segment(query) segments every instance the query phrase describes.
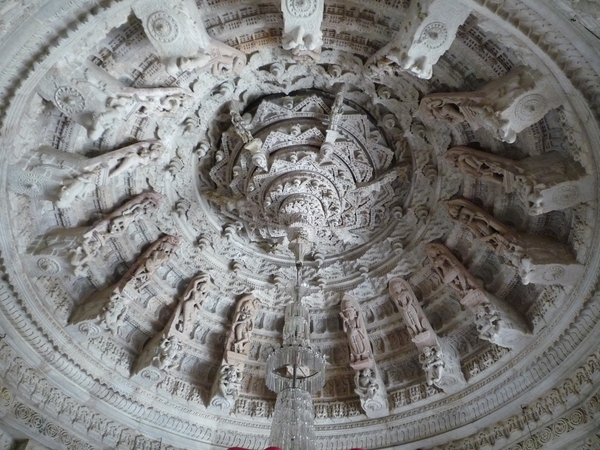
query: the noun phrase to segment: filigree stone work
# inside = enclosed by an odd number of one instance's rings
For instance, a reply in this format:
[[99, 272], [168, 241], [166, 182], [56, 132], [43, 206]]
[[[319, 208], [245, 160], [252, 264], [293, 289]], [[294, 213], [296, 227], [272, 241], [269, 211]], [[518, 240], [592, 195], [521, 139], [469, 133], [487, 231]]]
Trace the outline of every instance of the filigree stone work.
[[187, 71], [211, 69], [215, 75], [233, 72], [238, 75], [247, 62], [245, 54], [210, 37], [204, 27], [204, 21], [201, 14], [193, 0], [184, 0], [172, 5], [156, 0], [148, 0], [141, 2], [137, 2], [133, 7], [134, 14], [141, 19], [148, 38], [158, 53], [168, 75], [176, 76], [180, 71]]
[[[562, 9], [560, 0], [474, 0], [472, 13], [437, 63], [430, 84], [388, 65], [374, 81], [365, 78], [365, 61], [392, 38], [407, 15], [406, 3], [327, 4], [322, 17], [323, 46], [319, 62], [305, 67], [278, 46], [284, 22], [278, 5], [214, 1], [199, 2], [200, 20], [194, 23], [183, 17], [193, 2], [154, 5], [143, 20], [128, 2], [76, 2], [31, 0], [17, 7], [10, 2], [0, 7], [0, 46], [5, 63], [0, 73], [1, 226], [0, 335], [1, 414], [5, 425], [50, 448], [194, 448], [200, 446], [264, 448], [274, 402], [265, 395], [262, 367], [277, 338], [286, 286], [293, 278], [293, 252], [304, 255], [315, 345], [330, 356], [325, 391], [316, 399], [317, 431], [315, 446], [320, 450], [443, 445], [447, 448], [553, 447], [594, 447], [598, 364], [578, 370], [597, 340], [598, 299], [592, 296], [598, 269], [595, 191], [586, 201], [528, 218], [518, 197], [439, 163], [448, 146], [479, 142], [482, 147], [501, 155], [546, 155], [557, 150], [563, 158], [579, 162], [593, 179], [597, 170], [599, 85], [593, 36], [581, 24], [596, 32], [591, 18]], [[287, 159], [294, 153], [313, 154], [318, 167], [343, 184], [346, 167], [353, 184], [382, 181], [381, 188], [353, 198], [340, 191], [366, 226], [345, 230], [329, 223], [336, 233], [315, 238], [297, 227], [289, 239], [287, 222], [270, 227], [268, 217], [256, 230], [254, 214], [245, 218], [232, 206], [244, 206], [229, 184], [235, 176], [218, 183], [208, 172], [227, 158], [225, 173], [246, 171], [261, 175], [261, 163], [235, 132], [227, 114], [232, 100], [251, 133], [265, 143], [271, 132], [300, 136], [314, 125], [323, 137], [269, 148], [267, 167]], [[518, 133], [519, 149], [496, 142], [486, 129], [413, 119], [420, 99], [439, 90], [465, 91], [525, 63], [544, 75], [542, 82], [564, 93], [562, 106]], [[471, 311], [461, 311], [451, 290], [441, 286], [424, 265], [423, 242], [446, 242], [491, 292], [515, 306], [534, 325], [535, 338], [509, 350], [476, 338]], [[569, 282], [540, 287], [560, 273], [551, 266], [544, 282], [535, 268], [526, 287], [507, 259], [473, 240], [473, 231], [450, 221], [441, 202], [459, 196], [472, 199], [523, 235], [556, 237], [585, 270], [568, 276]], [[469, 383], [450, 397], [426, 382], [417, 357], [410, 357], [410, 335], [390, 303], [385, 281], [394, 277], [409, 278], [433, 327], [459, 352]], [[349, 371], [336, 305], [341, 291], [361, 297], [360, 306], [389, 397], [390, 417], [365, 420]], [[231, 302], [247, 291], [259, 298], [241, 391], [231, 411], [211, 412], [207, 400], [212, 382], [199, 374], [219, 373]], [[170, 340], [154, 355], [166, 377], [157, 385], [128, 375], [147, 339], [158, 334], [189, 279], [200, 271], [211, 275], [219, 295], [207, 295], [197, 328], [186, 329], [179, 360]], [[74, 242], [47, 254], [31, 255], [38, 239], [60, 230], [81, 230], [132, 196], [153, 190], [163, 196], [162, 206], [151, 214], [140, 214], [125, 232], [107, 237], [97, 256]], [[181, 245], [132, 299], [107, 296], [97, 318], [64, 328], [66, 317], [105, 286], [113, 286], [145, 247], [163, 234], [181, 235]], [[136, 143], [160, 139], [164, 160], [108, 176], [111, 169], [100, 166], [87, 173], [67, 164], [52, 167], [36, 156], [50, 146], [81, 161]], [[200, 46], [193, 42], [194, 53], [159, 53], [196, 33], [189, 25], [249, 56], [241, 76], [224, 77], [210, 66]], [[262, 100], [292, 110], [314, 92], [331, 111], [309, 102], [285, 125], [275, 113], [267, 128], [254, 118]], [[528, 122], [547, 100], [525, 95], [513, 114]], [[433, 381], [440, 366], [436, 348], [421, 358]], [[53, 202], [63, 179], [74, 201], [58, 209]], [[373, 162], [374, 143], [390, 150], [388, 166]], [[354, 169], [364, 167], [361, 152], [374, 170], [369, 179], [360, 179]], [[530, 250], [541, 262], [546, 241], [531, 242]], [[409, 168], [387, 184], [385, 174], [400, 167]], [[480, 315], [482, 333], [493, 314], [483, 308]], [[296, 14], [311, 13], [314, 2], [302, 2]], [[296, 202], [285, 209], [286, 221], [300, 211]], [[237, 148], [241, 159], [225, 153], [226, 141]], [[446, 35], [435, 23], [426, 37]], [[210, 200], [212, 190], [233, 203]], [[522, 398], [536, 399], [521, 413]], [[566, 189], [557, 200], [574, 195]]]
[[391, 42], [381, 49], [367, 62], [367, 66], [374, 65], [373, 72], [377, 73], [393, 63], [397, 64], [401, 69], [409, 72], [424, 80], [432, 77], [433, 67], [439, 59], [450, 47], [456, 35], [458, 28], [470, 14], [471, 8], [458, 2], [451, 4], [442, 0], [412, 0], [403, 22], [399, 25], [400, 31], [396, 33]]
[[543, 155], [532, 156], [518, 161], [494, 155], [467, 147], [456, 147], [449, 150], [443, 156], [444, 160], [465, 174], [473, 177], [483, 182], [500, 185], [506, 193], [515, 193], [522, 201], [530, 215], [540, 215], [551, 211], [564, 209], [582, 202], [590, 201], [595, 195], [591, 178], [577, 162], [567, 160], [556, 152], [550, 152]]
[[489, 132], [497, 139], [511, 143], [515, 141], [518, 133], [542, 119], [548, 111], [559, 106], [562, 102], [552, 86], [544, 75], [525, 66], [519, 66], [501, 77], [472, 92], [442, 93], [428, 94], [421, 101], [419, 109], [422, 116], [428, 120], [441, 120], [453, 125], [457, 125], [462, 122], [467, 122], [474, 131], [482, 127]]
[[580, 276], [583, 266], [577, 262], [568, 246], [546, 236], [531, 235], [517, 232], [508, 227], [480, 208], [465, 199], [456, 199], [450, 201], [446, 204], [450, 217], [457, 222], [466, 225], [473, 234], [477, 242], [482, 242], [497, 254], [502, 256], [517, 268], [523, 284], [535, 283], [540, 284], [558, 284], [569, 285], [574, 283]]
[[461, 303], [473, 313], [479, 337], [501, 346], [511, 348], [519, 344], [529, 332], [526, 324], [523, 319], [511, 305], [484, 291], [480, 284], [445, 246], [441, 244], [426, 244], [426, 252], [434, 269], [442, 282], [450, 287], [459, 294]]

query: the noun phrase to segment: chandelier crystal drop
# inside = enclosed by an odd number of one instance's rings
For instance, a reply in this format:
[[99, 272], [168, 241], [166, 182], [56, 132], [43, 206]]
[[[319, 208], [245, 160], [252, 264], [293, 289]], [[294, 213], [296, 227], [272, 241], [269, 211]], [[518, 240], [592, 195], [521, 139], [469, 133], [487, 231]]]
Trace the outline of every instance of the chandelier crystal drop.
[[[280, 447], [286, 450], [311, 450], [315, 449], [314, 414], [312, 396], [324, 387], [325, 358], [321, 353], [310, 346], [310, 319], [308, 311], [302, 303], [299, 279], [296, 286], [296, 300], [286, 307], [283, 334], [283, 345], [267, 358], [266, 386], [277, 394], [274, 416], [269, 441], [269, 445]], [[298, 270], [302, 264], [298, 264]]]

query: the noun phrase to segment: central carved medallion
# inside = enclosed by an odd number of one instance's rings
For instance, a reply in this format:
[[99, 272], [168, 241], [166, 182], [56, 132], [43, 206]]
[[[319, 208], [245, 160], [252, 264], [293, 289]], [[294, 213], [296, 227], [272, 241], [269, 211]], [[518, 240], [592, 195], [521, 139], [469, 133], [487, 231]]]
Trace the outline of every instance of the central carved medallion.
[[220, 146], [215, 155], [216, 164], [209, 173], [217, 188], [205, 195], [219, 207], [224, 216], [239, 221], [251, 241], [268, 241], [286, 245], [304, 255], [310, 252], [328, 253], [341, 251], [353, 246], [364, 244], [372, 234], [386, 225], [389, 209], [394, 204], [401, 204], [406, 194], [404, 189], [400, 190], [396, 181], [399, 177], [406, 179], [405, 169], [392, 168], [394, 153], [390, 150], [385, 132], [378, 128], [369, 116], [355, 106], [345, 103], [341, 93], [334, 100], [331, 96], [306, 93], [290, 96], [265, 99], [242, 119], [234, 105], [229, 105], [233, 125], [222, 134]]

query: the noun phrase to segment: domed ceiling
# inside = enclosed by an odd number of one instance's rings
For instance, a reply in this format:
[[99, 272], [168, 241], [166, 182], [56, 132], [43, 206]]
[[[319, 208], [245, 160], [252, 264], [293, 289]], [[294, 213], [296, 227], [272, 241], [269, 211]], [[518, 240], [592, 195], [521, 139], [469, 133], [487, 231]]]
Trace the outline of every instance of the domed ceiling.
[[0, 1], [1, 183], [0, 394], [2, 449], [24, 438], [51, 449], [266, 448], [276, 396], [265, 385], [266, 358], [282, 343], [283, 315], [299, 275], [311, 320], [311, 346], [326, 356], [325, 386], [314, 398], [317, 449], [478, 449], [599, 448], [600, 306], [596, 283], [600, 260], [597, 197], [600, 79], [598, 7], [591, 2], [397, 0], [247, 2], [207, 0], [74, 2], [33, 0], [26, 2]]

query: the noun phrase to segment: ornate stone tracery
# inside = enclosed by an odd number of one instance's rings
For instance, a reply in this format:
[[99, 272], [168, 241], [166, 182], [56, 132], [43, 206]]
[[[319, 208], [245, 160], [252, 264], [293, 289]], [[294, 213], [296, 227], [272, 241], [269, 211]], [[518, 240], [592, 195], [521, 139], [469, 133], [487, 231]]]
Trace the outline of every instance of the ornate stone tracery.
[[[521, 412], [514, 397], [540, 398], [555, 385], [569, 401], [586, 405], [590, 382], [579, 385], [580, 396], [557, 382], [590, 353], [585, 336], [595, 333], [595, 306], [586, 307], [596, 271], [596, 193], [583, 189], [585, 201], [569, 203], [575, 195], [568, 189], [556, 197], [564, 205], [531, 217], [522, 209], [536, 207], [438, 163], [446, 149], [479, 141], [482, 149], [518, 161], [557, 151], [564, 160], [581, 162], [594, 186], [596, 134], [594, 50], [564, 38], [568, 21], [556, 13], [558, 2], [526, 4], [515, 0], [504, 2], [474, 1], [471, 15], [437, 62], [430, 85], [391, 69], [368, 82], [363, 63], [397, 32], [392, 25], [410, 19], [404, 5], [329, 5], [320, 13], [319, 30], [323, 32], [319, 63], [303, 66], [280, 49], [279, 30], [286, 27], [278, 5], [204, 3], [150, 6], [147, 13], [123, 3], [103, 4], [90, 12], [84, 4], [49, 3], [43, 13], [53, 22], [33, 21], [16, 7], [1, 8], [0, 44], [7, 63], [0, 77], [3, 164], [2, 235], [0, 246], [3, 261], [1, 327], [15, 353], [8, 356], [2, 382], [19, 398], [2, 410], [9, 424], [52, 448], [71, 446], [135, 448], [169, 448], [205, 445], [261, 447], [264, 443], [272, 401], [264, 396], [264, 380], [257, 376], [278, 335], [279, 303], [292, 276], [292, 253], [304, 255], [314, 342], [331, 356], [330, 390], [317, 399], [318, 448], [397, 447], [419, 439], [426, 447], [434, 434], [463, 439], [443, 446], [526, 446], [523, 424], [529, 423], [537, 446], [549, 435], [560, 440], [551, 425], [568, 423], [582, 435], [590, 431], [589, 418], [548, 408], [540, 416], [499, 417], [500, 432], [488, 427], [499, 410]], [[469, 92], [524, 62], [544, 74], [542, 82], [568, 94], [539, 121], [518, 131], [518, 149], [494, 141], [499, 132], [485, 124], [445, 127], [444, 122], [412, 120], [418, 100], [441, 90]], [[452, 291], [441, 286], [424, 261], [424, 243], [446, 241], [485, 288], [535, 324], [532, 342], [509, 351], [477, 338], [475, 327], [490, 340], [497, 331], [495, 310], [483, 307], [475, 314], [459, 311]], [[453, 345], [468, 381], [452, 401], [437, 388], [444, 347], [426, 346], [420, 359], [404, 360], [412, 345], [407, 331], [382, 304], [390, 302], [386, 282], [395, 276], [408, 279], [434, 329]], [[358, 297], [377, 365], [377, 374], [351, 372], [346, 357], [335, 352], [346, 340], [336, 313], [326, 311], [339, 301], [340, 290]], [[221, 365], [232, 301], [250, 291], [259, 299], [244, 369]], [[166, 234], [181, 236], [181, 245], [167, 260], [142, 271], [134, 299], [103, 290], [115, 286], [147, 245]], [[313, 202], [271, 200], [267, 219], [246, 209], [250, 191], [244, 182], [262, 175], [285, 178], [291, 195], [314, 195]], [[289, 174], [296, 164], [306, 172], [319, 172], [338, 192], [339, 204], [350, 202], [355, 221], [351, 227], [335, 225], [337, 203], [302, 180], [298, 188]], [[442, 200], [465, 197], [493, 215], [476, 231], [473, 219], [456, 225], [448, 219]], [[361, 407], [379, 391], [385, 386], [390, 412], [383, 432], [365, 434]], [[274, 116], [266, 129], [256, 115], [261, 102], [293, 108], [315, 93], [329, 109]], [[131, 369], [151, 337], [159, 336], [150, 360], [166, 376], [149, 389], [147, 380], [129, 379]], [[145, 165], [123, 158], [108, 163], [108, 154], [160, 139], [160, 158]], [[66, 319], [93, 297], [96, 290], [105, 297], [96, 317], [65, 329]], [[83, 167], [31, 157], [50, 147], [79, 163], [106, 156], [106, 165]], [[389, 164], [360, 181], [355, 174], [372, 164], [370, 150], [380, 144], [389, 151]], [[190, 315], [180, 314], [173, 327], [180, 343], [161, 335], [182, 293], [189, 294]], [[198, 271], [212, 275], [214, 285], [201, 301], [185, 288]], [[39, 362], [36, 373], [57, 370], [45, 380], [70, 399], [54, 403], [42, 382], [20, 367]], [[249, 149], [232, 128], [229, 113], [231, 100], [253, 136]], [[151, 201], [107, 222], [99, 223], [145, 192], [157, 192], [163, 202]], [[212, 41], [185, 42], [186, 51], [170, 51], [191, 25]], [[228, 157], [226, 173], [239, 173], [222, 183], [210, 177], [211, 168]], [[228, 406], [213, 414], [208, 403], [216, 379], [218, 396], [228, 399]], [[515, 117], [540, 109], [540, 98], [528, 98]], [[325, 223], [332, 232], [311, 237], [307, 223]], [[445, 422], [435, 414], [441, 404], [451, 421]], [[203, 304], [200, 321], [187, 321]], [[222, 52], [208, 62], [206, 48]], [[27, 15], [41, 6], [35, 1], [27, 5]], [[296, 15], [312, 13], [309, 2]], [[468, 438], [472, 425], [484, 431]], [[427, 32], [445, 36], [435, 24]], [[249, 56], [246, 68], [234, 58]], [[64, 202], [58, 196], [61, 182], [65, 187]], [[122, 426], [139, 422], [140, 431]], [[211, 427], [216, 413], [221, 429]], [[80, 389], [91, 398], [83, 405]], [[372, 418], [373, 430], [384, 423]], [[556, 200], [543, 195], [544, 206]], [[282, 117], [290, 123], [277, 129]], [[252, 228], [259, 221], [265, 233]], [[109, 407], [114, 417], [101, 416]]]

